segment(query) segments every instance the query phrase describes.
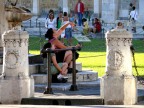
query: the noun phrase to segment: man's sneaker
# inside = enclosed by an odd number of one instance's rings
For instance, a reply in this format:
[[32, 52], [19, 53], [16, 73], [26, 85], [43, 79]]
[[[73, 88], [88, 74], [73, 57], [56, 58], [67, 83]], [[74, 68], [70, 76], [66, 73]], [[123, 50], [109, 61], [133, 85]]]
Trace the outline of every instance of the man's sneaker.
[[68, 77], [64, 75], [60, 74], [57, 76], [57, 79], [63, 79], [61, 78], [68, 79]]
[[57, 79], [57, 83], [66, 83], [67, 81], [67, 79], [63, 78], [59, 79]]

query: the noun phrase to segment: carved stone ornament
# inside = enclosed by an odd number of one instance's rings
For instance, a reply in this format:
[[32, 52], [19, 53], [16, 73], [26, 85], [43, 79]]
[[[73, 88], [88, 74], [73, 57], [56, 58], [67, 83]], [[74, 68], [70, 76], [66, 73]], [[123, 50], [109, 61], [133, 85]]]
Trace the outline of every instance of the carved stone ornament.
[[113, 49], [109, 51], [108, 56], [108, 65], [109, 63], [108, 68], [110, 68], [116, 70], [121, 68], [123, 61], [123, 55], [121, 51], [117, 49]]
[[7, 51], [5, 58], [6, 62], [6, 67], [10, 69], [15, 69], [18, 65], [19, 56], [19, 52], [17, 50], [13, 50], [11, 51]]

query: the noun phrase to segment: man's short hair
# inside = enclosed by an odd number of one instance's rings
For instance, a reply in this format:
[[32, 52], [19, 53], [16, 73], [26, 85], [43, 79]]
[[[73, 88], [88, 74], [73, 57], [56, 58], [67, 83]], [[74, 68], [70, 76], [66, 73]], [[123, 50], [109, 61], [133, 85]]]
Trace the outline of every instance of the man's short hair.
[[135, 10], [135, 6], [134, 5], [132, 9]]

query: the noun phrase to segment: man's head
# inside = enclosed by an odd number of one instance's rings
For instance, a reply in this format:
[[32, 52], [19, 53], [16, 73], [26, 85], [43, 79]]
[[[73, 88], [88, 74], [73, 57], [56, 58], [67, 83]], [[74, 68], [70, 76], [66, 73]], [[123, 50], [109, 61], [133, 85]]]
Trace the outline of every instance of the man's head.
[[95, 18], [95, 22], [98, 22], [100, 20], [97, 18]]
[[62, 17], [63, 16], [63, 12], [61, 10], [59, 13], [59, 17]]
[[131, 7], [133, 7], [133, 4], [131, 3], [128, 5]]
[[135, 6], [134, 5], [132, 9], [135, 10]]
[[122, 22], [118, 22], [117, 24], [117, 28], [121, 29], [125, 28], [124, 27]]

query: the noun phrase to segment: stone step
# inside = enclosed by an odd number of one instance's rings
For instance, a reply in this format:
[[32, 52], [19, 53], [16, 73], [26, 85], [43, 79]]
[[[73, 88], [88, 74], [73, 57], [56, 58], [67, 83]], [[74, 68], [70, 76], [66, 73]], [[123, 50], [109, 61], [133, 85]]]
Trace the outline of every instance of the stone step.
[[[29, 71], [30, 75], [38, 73], [43, 73], [44, 71], [44, 64], [30, 64], [29, 67]], [[76, 68], [78, 71], [82, 71], [82, 63], [76, 63]], [[0, 75], [2, 73], [2, 69], [3, 65], [1, 63], [0, 65]]]
[[[86, 88], [91, 87], [100, 87], [100, 79], [98, 79], [94, 81], [88, 81], [82, 82], [82, 81], [80, 82], [76, 82], [77, 87], [79, 88], [88, 87]], [[66, 91], [70, 90], [70, 88], [72, 84], [73, 83], [52, 83], [51, 87], [52, 89], [53, 90], [58, 91], [56, 90], [61, 91]], [[47, 84], [35, 84], [35, 92], [41, 92], [45, 91], [45, 89], [47, 86]]]
[[[102, 97], [94, 95], [58, 95], [60, 94], [51, 95], [37, 94], [36, 93], [37, 97], [29, 98], [23, 98], [21, 102], [22, 105], [55, 105], [55, 106], [57, 108], [65, 107], [63, 106], [66, 105], [66, 108], [69, 108], [70, 106], [74, 106], [73, 107], [77, 105], [77, 107], [80, 107], [82, 105], [103, 105], [104, 103], [104, 101]], [[89, 106], [82, 106], [87, 108]], [[59, 105], [63, 105], [61, 106], [59, 106]], [[56, 105], [58, 105], [57, 107]], [[92, 108], [92, 106], [90, 107]]]
[[[82, 72], [78, 72], [76, 75], [76, 80], [77, 82], [84, 81], [94, 81], [98, 79], [98, 73], [93, 71], [80, 71]], [[47, 74], [32, 74], [33, 78], [34, 78], [35, 84], [47, 84]], [[68, 82], [72, 82], [72, 74], [68, 74]]]

